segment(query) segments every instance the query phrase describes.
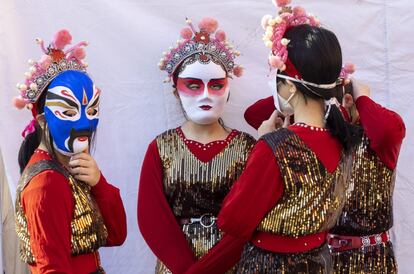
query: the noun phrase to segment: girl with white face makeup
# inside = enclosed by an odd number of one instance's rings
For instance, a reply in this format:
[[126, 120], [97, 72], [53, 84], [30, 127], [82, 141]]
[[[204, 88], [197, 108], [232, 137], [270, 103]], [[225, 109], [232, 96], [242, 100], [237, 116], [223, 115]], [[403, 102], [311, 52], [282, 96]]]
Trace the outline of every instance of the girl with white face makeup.
[[[142, 235], [151, 249], [158, 258], [155, 273], [184, 273], [200, 258], [219, 242], [222, 236], [216, 224], [216, 218], [224, 198], [244, 168], [249, 153], [256, 140], [246, 133], [225, 127], [220, 118], [228, 101], [230, 89], [230, 75], [241, 76], [242, 68], [234, 64], [234, 57], [240, 54], [228, 46], [224, 32], [217, 29], [217, 21], [211, 18], [203, 18], [197, 31], [188, 19], [189, 26], [183, 29], [177, 47], [165, 54], [159, 66], [168, 73], [168, 79], [172, 81], [175, 95], [180, 102], [186, 120], [180, 127], [168, 130], [155, 138], [149, 146], [142, 166], [138, 198], [138, 222]], [[230, 269], [237, 261], [237, 256], [227, 260]]]

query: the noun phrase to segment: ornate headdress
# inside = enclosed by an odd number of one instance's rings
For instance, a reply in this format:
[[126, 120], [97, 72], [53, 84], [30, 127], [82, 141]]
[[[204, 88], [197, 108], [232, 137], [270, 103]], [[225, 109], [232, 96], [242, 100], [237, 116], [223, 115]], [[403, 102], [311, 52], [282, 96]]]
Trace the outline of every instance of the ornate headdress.
[[227, 73], [232, 74], [238, 77], [242, 75], [243, 70], [242, 66], [234, 64], [235, 57], [240, 55], [240, 51], [234, 50], [233, 46], [227, 41], [225, 31], [218, 29], [218, 21], [212, 18], [205, 17], [198, 24], [199, 30], [197, 32], [190, 19], [185, 20], [189, 27], [183, 28], [180, 33], [182, 39], [179, 39], [175, 47], [170, 47], [169, 51], [163, 52], [163, 56], [158, 65], [160, 69], [166, 71], [168, 74], [167, 82], [181, 64], [182, 71], [186, 65], [196, 62], [207, 63], [211, 61], [221, 66]]
[[24, 74], [26, 78], [24, 84], [17, 84], [17, 88], [19, 89], [20, 95], [14, 98], [13, 101], [14, 106], [20, 109], [26, 106], [27, 108], [31, 109], [34, 117], [37, 115], [36, 108], [32, 105], [35, 104], [50, 82], [61, 73], [65, 71], [72, 70], [86, 72], [87, 63], [82, 61], [85, 57], [85, 51], [83, 47], [87, 46], [87, 42], [83, 41], [65, 50], [63, 49], [72, 42], [72, 37], [68, 30], [62, 29], [55, 34], [52, 42], [45, 48], [43, 39], [37, 38], [36, 40], [44, 54], [37, 62], [31, 59], [28, 62], [30, 66], [29, 71]]
[[288, 78], [300, 80], [302, 84], [320, 88], [330, 89], [341, 83], [348, 83], [350, 74], [352, 74], [355, 70], [353, 64], [345, 64], [342, 69], [339, 81], [329, 84], [317, 84], [308, 82], [304, 80], [291, 61], [289, 60], [287, 47], [290, 41], [286, 38], [284, 38], [286, 31], [293, 27], [306, 24], [312, 26], [320, 27], [320, 21], [313, 15], [307, 14], [304, 8], [299, 6], [292, 7], [287, 5], [291, 4], [291, 0], [272, 0], [273, 4], [279, 9], [278, 15], [274, 18], [270, 15], [265, 15], [262, 19], [261, 24], [265, 31], [263, 38], [265, 45], [272, 50], [271, 51], [268, 61], [271, 68], [283, 71], [289, 76], [285, 78]]

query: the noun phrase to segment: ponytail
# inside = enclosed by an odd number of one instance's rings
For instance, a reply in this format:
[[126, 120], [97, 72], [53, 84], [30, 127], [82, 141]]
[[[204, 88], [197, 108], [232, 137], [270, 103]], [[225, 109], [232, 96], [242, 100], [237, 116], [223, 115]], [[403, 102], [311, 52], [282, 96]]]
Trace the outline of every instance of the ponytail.
[[346, 153], [350, 153], [352, 149], [358, 145], [361, 142], [363, 134], [363, 130], [360, 126], [351, 124], [345, 121], [344, 117], [339, 108], [335, 104], [331, 104], [329, 112], [326, 121], [326, 127], [330, 130], [331, 134], [339, 140], [343, 147]]
[[[22, 173], [29, 161], [35, 150], [37, 149], [45, 135], [35, 116], [34, 118], [34, 131], [26, 135], [20, 147], [18, 157], [18, 161], [20, 169], [20, 173]], [[43, 92], [36, 103], [33, 107], [36, 107], [38, 115], [44, 113], [44, 108], [46, 97], [47, 92]], [[44, 88], [47, 90], [49, 87]]]

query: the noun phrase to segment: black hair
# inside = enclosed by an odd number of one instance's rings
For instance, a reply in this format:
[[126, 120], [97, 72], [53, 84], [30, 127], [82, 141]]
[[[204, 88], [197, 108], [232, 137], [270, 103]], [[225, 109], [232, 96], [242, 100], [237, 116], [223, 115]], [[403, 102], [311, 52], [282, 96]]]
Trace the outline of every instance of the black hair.
[[[320, 84], [330, 84], [336, 82], [339, 77], [342, 66], [342, 54], [340, 45], [338, 40], [334, 33], [326, 29], [307, 25], [301, 25], [292, 28], [287, 31], [284, 37], [291, 41], [288, 45], [288, 57], [302, 77], [304, 81]], [[362, 137], [363, 131], [361, 127], [346, 122], [339, 108], [335, 105], [331, 105], [328, 117], [326, 119], [326, 126], [330, 131], [342, 144], [346, 152], [348, 152], [359, 143]], [[343, 85], [338, 85], [331, 89], [323, 89], [295, 82], [293, 82], [297, 89], [303, 94], [306, 102], [306, 98], [330, 100], [333, 96], [340, 100], [343, 94]], [[281, 78], [277, 78], [277, 81], [286, 81]]]
[[[20, 169], [20, 173], [22, 173], [34, 152], [40, 144], [42, 140], [48, 138], [50, 144], [54, 143], [50, 134], [46, 134], [46, 132], [42, 129], [37, 120], [36, 121], [34, 127], [35, 127], [35, 131], [27, 135], [23, 141], [20, 147], [18, 157], [18, 161]], [[39, 98], [37, 102], [33, 107], [36, 107], [37, 113], [40, 114], [44, 113], [44, 108], [46, 97], [47, 92], [43, 92]], [[53, 145], [50, 152], [54, 155]]]

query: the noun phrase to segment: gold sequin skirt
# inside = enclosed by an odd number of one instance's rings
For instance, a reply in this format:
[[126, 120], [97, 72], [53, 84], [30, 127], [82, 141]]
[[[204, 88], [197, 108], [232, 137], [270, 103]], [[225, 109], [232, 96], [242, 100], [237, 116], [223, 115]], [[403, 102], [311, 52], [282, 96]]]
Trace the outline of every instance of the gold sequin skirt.
[[334, 266], [334, 273], [339, 274], [369, 274], [373, 273], [378, 274], [392, 274], [397, 273], [397, 265], [394, 254], [393, 248], [391, 242], [381, 243], [381, 244], [358, 249], [354, 249], [345, 251], [332, 253], [332, 258]]
[[[203, 255], [207, 254], [210, 249], [218, 243], [222, 236], [222, 235], [216, 224], [210, 227], [204, 227], [199, 223], [195, 223], [193, 224], [183, 225], [182, 229], [185, 236], [197, 260], [203, 256]], [[155, 274], [171, 274], [171, 272], [162, 262], [158, 260], [156, 265]], [[232, 271], [230, 271], [225, 274], [235, 273]]]
[[276, 253], [262, 249], [249, 243], [245, 247], [240, 261], [236, 267], [237, 274], [279, 274], [296, 273], [305, 274], [332, 273], [332, 267], [330, 251], [326, 244], [306, 252], [302, 253]]

